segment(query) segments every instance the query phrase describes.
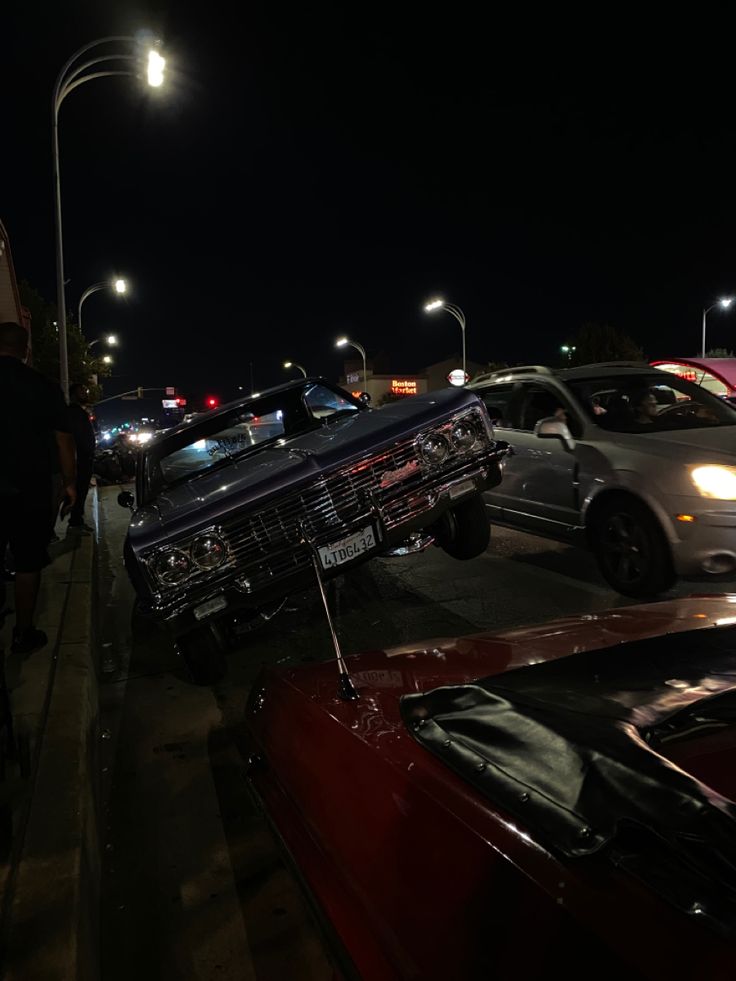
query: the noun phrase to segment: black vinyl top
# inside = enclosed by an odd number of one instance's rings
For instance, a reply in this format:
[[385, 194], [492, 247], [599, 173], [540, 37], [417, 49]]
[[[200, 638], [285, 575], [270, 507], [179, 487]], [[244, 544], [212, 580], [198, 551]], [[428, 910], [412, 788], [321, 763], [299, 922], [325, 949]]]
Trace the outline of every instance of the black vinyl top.
[[659, 754], [666, 741], [736, 722], [736, 628], [729, 626], [669, 635], [570, 656], [505, 672], [470, 684], [446, 687], [402, 698], [402, 717], [417, 740], [507, 813], [514, 815], [536, 840], [558, 854], [576, 859], [599, 852], [636, 876], [674, 905], [728, 935], [736, 931], [736, 805]]

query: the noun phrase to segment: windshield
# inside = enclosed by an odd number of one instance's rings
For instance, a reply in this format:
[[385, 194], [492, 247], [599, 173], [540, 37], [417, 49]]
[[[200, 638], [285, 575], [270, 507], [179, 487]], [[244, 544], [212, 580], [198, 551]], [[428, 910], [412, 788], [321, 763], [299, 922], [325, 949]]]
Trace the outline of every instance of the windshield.
[[639, 373], [568, 381], [568, 385], [593, 420], [601, 427], [610, 431], [640, 433], [709, 428], [736, 425], [736, 410], [726, 402], [710, 394], [701, 387], [680, 378], [653, 371], [651, 375]]
[[208, 470], [220, 463], [242, 456], [262, 445], [286, 445], [290, 438], [308, 431], [342, 415], [360, 412], [361, 406], [344, 393], [321, 384], [308, 383], [303, 386], [269, 394], [209, 417], [205, 414], [189, 429], [173, 434], [171, 438], [152, 448], [148, 469], [154, 490]]

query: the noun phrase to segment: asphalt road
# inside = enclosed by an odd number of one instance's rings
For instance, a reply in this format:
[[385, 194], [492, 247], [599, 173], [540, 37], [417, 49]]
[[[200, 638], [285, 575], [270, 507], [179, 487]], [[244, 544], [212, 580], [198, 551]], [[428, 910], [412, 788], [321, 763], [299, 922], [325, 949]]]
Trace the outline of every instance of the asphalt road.
[[[128, 515], [115, 501], [119, 487], [101, 490], [98, 516], [100, 595], [103, 827], [104, 838], [103, 975], [106, 979], [258, 979], [262, 981], [329, 979], [333, 976], [310, 915], [265, 823], [247, 798], [240, 745], [243, 713], [249, 687], [262, 664], [289, 664], [332, 657], [329, 633], [316, 589], [289, 599], [282, 611], [229, 657], [229, 677], [212, 689], [193, 686], [168, 637], [132, 617], [133, 594], [122, 566], [121, 553]], [[435, 637], [505, 629], [577, 613], [590, 613], [631, 603], [608, 589], [588, 552], [495, 528], [490, 549], [478, 559], [458, 563], [434, 548], [416, 557], [376, 560], [331, 583], [328, 592], [344, 654]], [[675, 593], [736, 591], [736, 580], [717, 583], [679, 584]]]

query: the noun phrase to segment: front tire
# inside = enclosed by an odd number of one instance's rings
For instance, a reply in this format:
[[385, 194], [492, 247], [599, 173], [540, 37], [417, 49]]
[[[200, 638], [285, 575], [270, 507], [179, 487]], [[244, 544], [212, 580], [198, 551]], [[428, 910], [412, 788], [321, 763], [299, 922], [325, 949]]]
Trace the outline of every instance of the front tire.
[[601, 505], [591, 524], [591, 543], [602, 575], [617, 593], [634, 598], [652, 598], [670, 589], [676, 581], [670, 550], [664, 534], [654, 515], [644, 504], [632, 499], [620, 499]]
[[441, 548], [451, 557], [461, 560], [473, 559], [486, 551], [490, 541], [490, 526], [484, 501], [480, 493], [448, 510], [431, 530]]
[[203, 686], [212, 685], [222, 680], [227, 672], [227, 663], [224, 644], [215, 625], [206, 625], [177, 638], [176, 645], [194, 683]]

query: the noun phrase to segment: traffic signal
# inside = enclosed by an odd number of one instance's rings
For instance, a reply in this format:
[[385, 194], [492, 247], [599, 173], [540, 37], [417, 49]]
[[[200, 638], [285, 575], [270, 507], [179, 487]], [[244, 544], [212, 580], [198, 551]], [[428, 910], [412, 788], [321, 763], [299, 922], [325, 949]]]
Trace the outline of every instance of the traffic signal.
[[207, 409], [212, 409], [219, 406], [219, 399], [215, 396], [208, 396], [205, 400], [205, 404]]

